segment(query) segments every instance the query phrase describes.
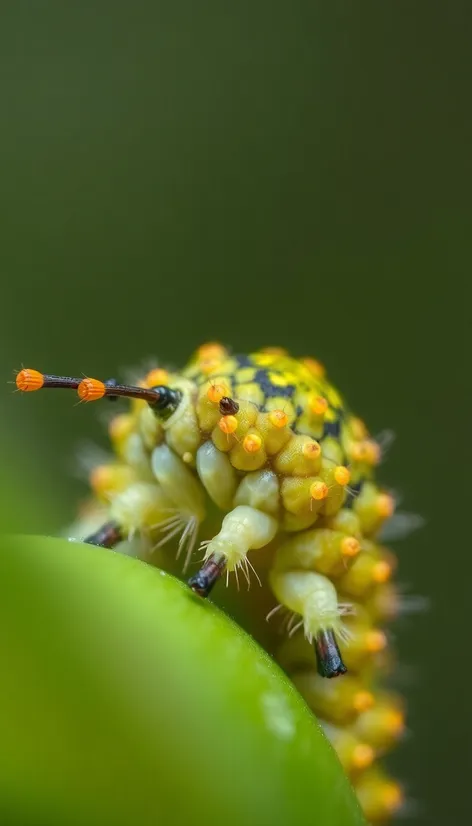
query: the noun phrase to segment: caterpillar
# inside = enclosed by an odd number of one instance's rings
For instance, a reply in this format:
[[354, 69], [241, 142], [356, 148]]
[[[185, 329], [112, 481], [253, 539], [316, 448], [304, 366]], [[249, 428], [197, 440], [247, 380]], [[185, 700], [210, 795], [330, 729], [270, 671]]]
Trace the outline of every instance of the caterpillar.
[[[397, 558], [382, 542], [382, 531], [395, 532], [395, 498], [376, 482], [376, 471], [384, 450], [360, 418], [350, 413], [341, 395], [327, 379], [324, 367], [313, 358], [294, 359], [283, 348], [266, 348], [249, 355], [234, 354], [217, 342], [201, 345], [181, 373], [155, 367], [133, 385], [95, 379], [58, 376], [24, 368], [16, 376], [16, 387], [25, 392], [48, 388], [73, 388], [83, 402], [123, 397], [130, 400], [129, 410], [115, 414], [108, 425], [114, 461], [94, 467], [89, 477], [93, 501], [106, 515], [102, 524], [83, 540], [88, 543], [113, 549], [136, 534], [154, 548], [175, 542], [187, 569], [198, 543], [204, 559], [187, 584], [200, 598], [207, 598], [220, 579], [257, 577], [257, 554], [269, 554], [270, 563], [264, 587], [270, 588], [277, 603], [270, 613], [285, 612], [286, 634], [277, 651], [278, 660], [321, 723], [355, 789], [368, 823], [385, 823], [404, 806], [402, 786], [384, 771], [379, 761], [400, 740], [405, 730], [404, 700], [384, 686], [391, 656], [386, 627], [402, 607], [399, 592], [392, 580]], [[205, 537], [208, 512], [213, 512], [214, 529]]]

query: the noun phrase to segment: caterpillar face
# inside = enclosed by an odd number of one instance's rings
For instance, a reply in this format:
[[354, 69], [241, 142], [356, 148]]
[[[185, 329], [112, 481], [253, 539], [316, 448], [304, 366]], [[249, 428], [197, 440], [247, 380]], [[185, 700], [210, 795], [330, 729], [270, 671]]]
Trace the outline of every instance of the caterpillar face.
[[[112, 548], [136, 532], [160, 547], [175, 538], [187, 567], [199, 536], [205, 560], [188, 585], [199, 595], [206, 598], [223, 574], [240, 573], [248, 580], [257, 567], [257, 550], [269, 546], [273, 561], [265, 587], [271, 588], [279, 607], [287, 612], [289, 634], [280, 647], [279, 660], [322, 723], [356, 789], [367, 819], [372, 823], [385, 822], [401, 805], [401, 789], [373, 763], [399, 740], [404, 727], [403, 702], [377, 686], [386, 667], [387, 637], [382, 627], [393, 611], [382, 611], [382, 605], [395, 605], [395, 588], [390, 582], [396, 559], [378, 540], [379, 533], [394, 511], [394, 498], [375, 483], [375, 470], [383, 452], [362, 421], [349, 412], [340, 394], [327, 380], [323, 366], [311, 358], [296, 360], [277, 347], [247, 355], [232, 355], [219, 343], [203, 345], [180, 374], [154, 368], [135, 386], [43, 374], [33, 370], [21, 370], [16, 379], [18, 390], [29, 391], [50, 387], [74, 387], [83, 401], [122, 397], [131, 398], [129, 410], [113, 417], [109, 430], [116, 461], [94, 469], [89, 479], [94, 497], [108, 513], [103, 525], [84, 541]], [[210, 504], [220, 510], [220, 523], [212, 536], [201, 536], [201, 527]]]

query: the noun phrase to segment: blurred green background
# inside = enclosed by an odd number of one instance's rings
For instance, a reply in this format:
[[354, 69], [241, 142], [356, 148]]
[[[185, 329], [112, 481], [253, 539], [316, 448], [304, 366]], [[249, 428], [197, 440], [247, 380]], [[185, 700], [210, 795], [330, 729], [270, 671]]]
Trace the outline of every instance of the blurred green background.
[[425, 515], [427, 527], [399, 545], [400, 580], [431, 599], [430, 612], [401, 623], [396, 632], [404, 667], [398, 679], [410, 702], [410, 737], [391, 761], [413, 797], [415, 824], [458, 822], [465, 810], [464, 765], [471, 738], [467, 662], [471, 561], [460, 517], [465, 490], [466, 270], [470, 265], [470, 58], [463, 4], [427, 2], [218, 2], [20, 2], [3, 2], [0, 29], [1, 175], [0, 265], [2, 292], [0, 368], [6, 384], [0, 401], [2, 466], [2, 522], [5, 527], [54, 533], [71, 519], [85, 488], [73, 470], [76, 447], [86, 438], [107, 445], [96, 411], [81, 405], [67, 394], [12, 395], [6, 383], [22, 365], [59, 373], [116, 376], [150, 356], [181, 365], [198, 344], [216, 337], [240, 351], [276, 344], [324, 360], [332, 378], [374, 432], [390, 426], [398, 437], [382, 472], [384, 481], [402, 494], [402, 507]]

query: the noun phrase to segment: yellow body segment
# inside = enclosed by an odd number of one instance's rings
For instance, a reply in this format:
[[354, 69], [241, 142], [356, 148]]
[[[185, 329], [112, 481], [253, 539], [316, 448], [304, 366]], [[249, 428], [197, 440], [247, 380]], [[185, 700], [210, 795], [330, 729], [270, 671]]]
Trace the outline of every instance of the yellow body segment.
[[[109, 423], [109, 434], [118, 461], [91, 473], [91, 486], [96, 500], [109, 508], [109, 515], [124, 539], [138, 533], [160, 547], [175, 536], [188, 562], [199, 538], [205, 558], [216, 572], [242, 572], [249, 579], [249, 566], [257, 569], [258, 550], [267, 546], [272, 562], [263, 586], [272, 588], [274, 599], [288, 613], [291, 635], [280, 641], [280, 662], [323, 725], [353, 783], [368, 819], [373, 823], [387, 821], [403, 801], [400, 788], [377, 767], [376, 760], [396, 743], [404, 729], [404, 706], [381, 687], [383, 653], [389, 641], [382, 625], [394, 616], [396, 592], [391, 580], [396, 564], [393, 556], [378, 540], [380, 530], [392, 515], [395, 500], [374, 481], [382, 451], [359, 418], [350, 414], [340, 393], [328, 382], [323, 366], [313, 358], [295, 359], [279, 348], [270, 348], [248, 355], [232, 354], [218, 342], [201, 346], [181, 373], [155, 368], [137, 386], [171, 388], [176, 394], [168, 413], [137, 397]], [[203, 527], [209, 508], [219, 513], [219, 530], [207, 536]], [[22, 389], [37, 389], [41, 384], [34, 371], [25, 371]]]

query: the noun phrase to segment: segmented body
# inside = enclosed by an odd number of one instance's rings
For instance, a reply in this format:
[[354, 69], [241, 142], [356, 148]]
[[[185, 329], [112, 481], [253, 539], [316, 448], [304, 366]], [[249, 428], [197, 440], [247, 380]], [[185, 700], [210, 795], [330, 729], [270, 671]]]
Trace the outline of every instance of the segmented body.
[[[155, 368], [137, 384], [142, 387], [155, 388], [161, 407], [139, 398], [132, 401], [129, 412], [118, 414], [110, 423], [110, 434], [117, 458], [112, 464], [93, 469], [90, 482], [96, 498], [107, 510], [107, 525], [87, 540], [110, 546], [138, 532], [156, 546], [176, 538], [188, 562], [198, 537], [204, 540], [206, 562], [189, 584], [205, 597], [224, 571], [249, 574], [247, 553], [257, 571], [257, 550], [268, 545], [273, 559], [268, 581], [277, 605], [288, 611], [290, 633], [281, 643], [278, 659], [324, 727], [353, 783], [369, 823], [386, 822], [401, 804], [401, 789], [382, 771], [377, 760], [394, 745], [404, 731], [403, 701], [380, 686], [388, 652], [384, 624], [393, 618], [399, 601], [390, 580], [396, 559], [376, 538], [394, 510], [393, 497], [375, 484], [375, 468], [381, 458], [381, 450], [361, 420], [349, 413], [339, 393], [328, 381], [323, 368], [315, 359], [294, 359], [276, 347], [248, 355], [231, 355], [220, 343], [203, 345], [181, 373]], [[209, 501], [221, 511], [220, 530], [206, 537], [201, 532]], [[19, 389], [38, 389], [37, 373], [30, 384]]]

